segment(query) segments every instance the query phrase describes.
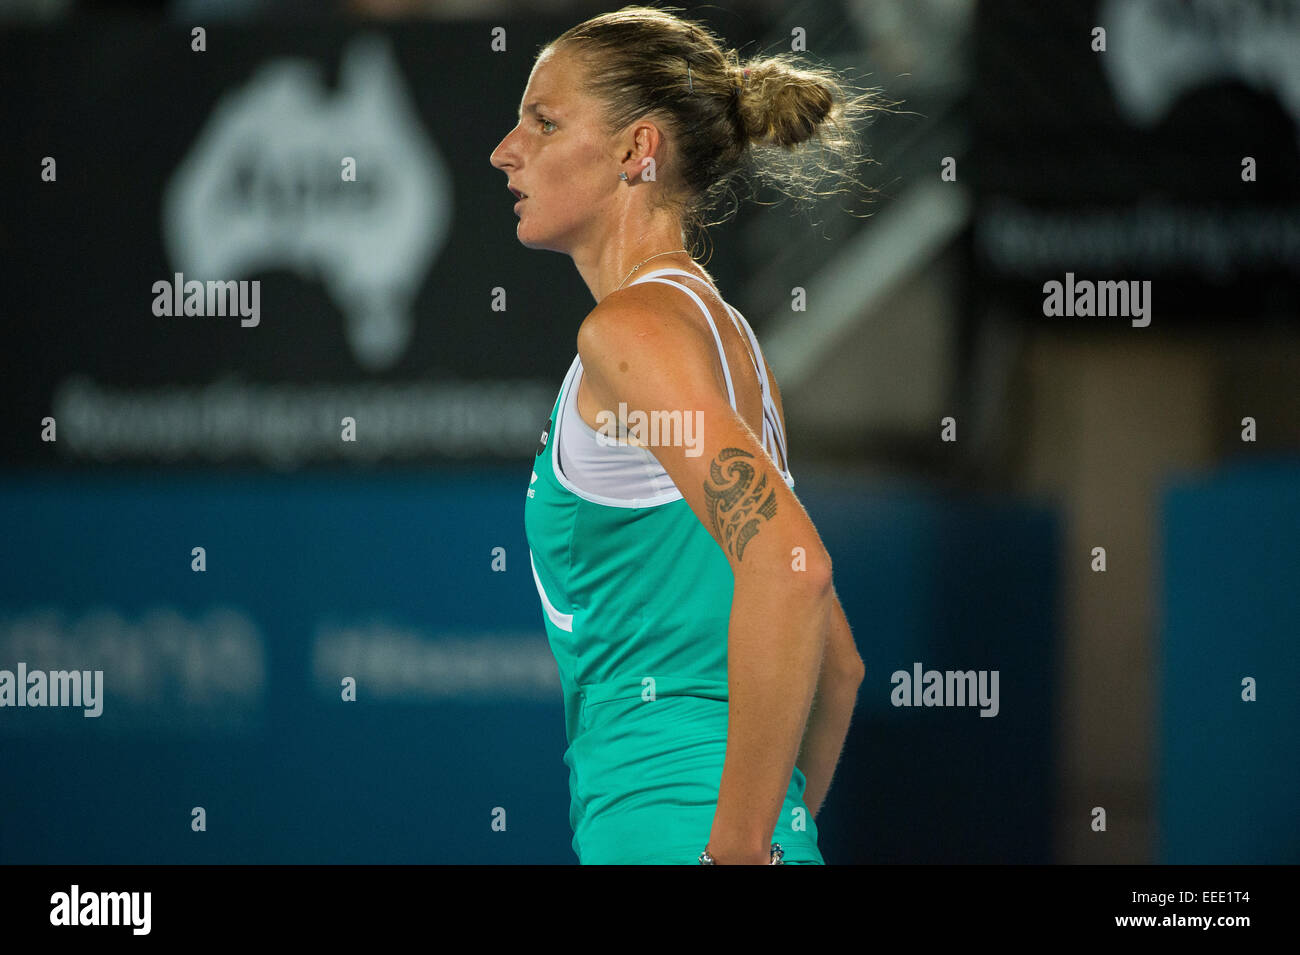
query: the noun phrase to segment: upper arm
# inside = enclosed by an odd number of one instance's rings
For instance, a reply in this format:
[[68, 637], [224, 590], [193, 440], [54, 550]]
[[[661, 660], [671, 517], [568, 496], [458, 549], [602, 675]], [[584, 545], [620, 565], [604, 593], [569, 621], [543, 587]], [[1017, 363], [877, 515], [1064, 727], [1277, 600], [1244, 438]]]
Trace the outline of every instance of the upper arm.
[[669, 474], [696, 516], [724, 551], [738, 580], [742, 574], [773, 575], [805, 570], [799, 579], [819, 588], [830, 586], [830, 558], [811, 520], [750, 427], [732, 408], [715, 372], [713, 342], [695, 325], [670, 309], [650, 307], [651, 297], [630, 288], [615, 301], [608, 297], [584, 321], [577, 339], [587, 388], [607, 421], [616, 417], [621, 426], [660, 424], [660, 432], [647, 426], [642, 433], [648, 448]]

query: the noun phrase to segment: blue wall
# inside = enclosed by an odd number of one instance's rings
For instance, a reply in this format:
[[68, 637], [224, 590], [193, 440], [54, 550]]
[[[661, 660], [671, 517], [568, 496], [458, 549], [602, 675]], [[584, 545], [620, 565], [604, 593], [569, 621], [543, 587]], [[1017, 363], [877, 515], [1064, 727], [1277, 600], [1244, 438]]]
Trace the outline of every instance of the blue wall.
[[[0, 580], [0, 668], [103, 668], [106, 687], [103, 716], [87, 719], [76, 709], [0, 709], [0, 861], [50, 863], [293, 862], [570, 862], [562, 711], [521, 530], [526, 471], [270, 476], [132, 474], [4, 479], [0, 486], [5, 565]], [[829, 861], [1049, 861], [1051, 704], [1055, 637], [1055, 520], [1045, 509], [996, 500], [954, 501], [913, 490], [872, 491], [801, 475], [797, 488], [836, 562], [836, 584], [868, 668], [846, 754], [819, 825]], [[1000, 670], [1000, 713], [983, 719], [976, 709], [893, 707], [890, 674], [915, 662], [928, 668]], [[340, 701], [340, 676], [358, 675], [358, 702]], [[190, 831], [190, 809], [207, 811], [207, 832]], [[190, 570], [195, 545], [206, 547], [206, 572]], [[494, 806], [506, 809], [506, 832], [490, 828]], [[491, 570], [494, 547], [505, 548], [506, 571]]]
[[[1300, 862], [1300, 700], [1296, 685], [1300, 657], [1300, 470], [1294, 462], [1232, 467], [1205, 479], [1188, 479], [1169, 488], [1164, 496], [1164, 624], [1161, 641], [1160, 772], [1158, 861], [1173, 864], [1271, 864]], [[1257, 700], [1244, 702], [1242, 679], [1255, 679]]]

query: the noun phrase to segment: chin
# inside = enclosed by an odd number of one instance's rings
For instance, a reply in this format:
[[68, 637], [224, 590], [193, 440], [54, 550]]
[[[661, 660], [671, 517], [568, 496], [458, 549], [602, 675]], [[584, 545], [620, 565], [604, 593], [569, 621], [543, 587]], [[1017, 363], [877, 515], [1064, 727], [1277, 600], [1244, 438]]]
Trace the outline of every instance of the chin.
[[526, 248], [534, 250], [549, 251], [563, 251], [563, 249], [559, 248], [556, 242], [546, 237], [540, 237], [529, 235], [524, 229], [517, 229], [517, 237], [521, 244]]

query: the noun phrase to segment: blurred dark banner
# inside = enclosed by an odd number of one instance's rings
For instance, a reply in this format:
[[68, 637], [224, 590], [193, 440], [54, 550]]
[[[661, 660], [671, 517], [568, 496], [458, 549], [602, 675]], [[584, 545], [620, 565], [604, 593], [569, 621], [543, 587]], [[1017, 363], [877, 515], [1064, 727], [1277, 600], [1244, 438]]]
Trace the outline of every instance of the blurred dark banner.
[[[0, 33], [0, 59], [6, 66], [5, 212], [0, 213], [0, 297], [8, 339], [0, 366], [6, 409], [25, 425], [0, 433], [0, 460], [22, 464], [120, 462], [250, 462], [280, 467], [345, 460], [526, 459], [575, 350], [576, 327], [594, 304], [568, 259], [520, 246], [505, 175], [489, 165], [489, 153], [511, 128], [536, 50], [571, 22], [510, 24], [504, 52], [493, 52], [490, 23], [413, 23], [380, 27], [335, 21], [210, 28], [202, 52], [194, 51], [188, 29], [114, 20]], [[47, 414], [57, 420], [57, 443], [42, 443], [37, 425]], [[340, 441], [342, 417], [357, 421], [358, 441]]]
[[1232, 319], [1295, 319], [1300, 309], [1300, 5], [1272, 3], [1211, 4], [1166, 0], [1104, 0], [1095, 4], [980, 3], [976, 6], [972, 176], [976, 194], [974, 239], [977, 288], [1034, 323], [1043, 321], [1044, 282], [1089, 281], [1150, 281], [1155, 329]]

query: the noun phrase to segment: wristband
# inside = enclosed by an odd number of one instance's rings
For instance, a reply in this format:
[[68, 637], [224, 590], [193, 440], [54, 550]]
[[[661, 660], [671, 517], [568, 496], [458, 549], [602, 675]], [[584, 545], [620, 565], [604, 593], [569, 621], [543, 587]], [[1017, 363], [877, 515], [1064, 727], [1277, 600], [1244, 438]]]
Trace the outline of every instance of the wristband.
[[[784, 855], [784, 851], [778, 842], [771, 845], [769, 865], [773, 865], [784, 864], [782, 860]], [[700, 853], [699, 860], [699, 864], [706, 865], [715, 865], [716, 863], [712, 856], [708, 853], [706, 845], [706, 849]]]

